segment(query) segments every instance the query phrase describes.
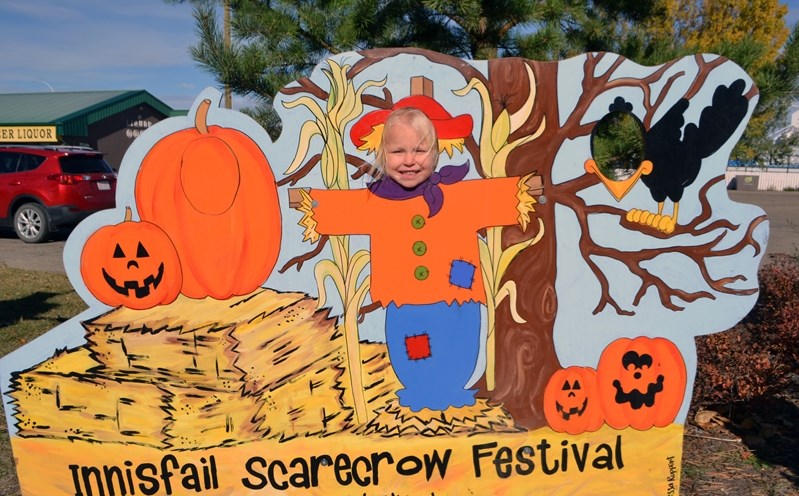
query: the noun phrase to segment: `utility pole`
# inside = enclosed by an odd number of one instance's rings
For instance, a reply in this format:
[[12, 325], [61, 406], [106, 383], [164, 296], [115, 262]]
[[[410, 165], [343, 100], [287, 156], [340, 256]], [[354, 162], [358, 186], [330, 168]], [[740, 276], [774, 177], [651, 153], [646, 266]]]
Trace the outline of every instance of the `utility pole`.
[[[224, 0], [223, 5], [224, 15], [223, 13], [224, 25], [224, 39], [225, 47], [228, 51], [231, 46], [231, 38], [230, 15], [230, 0]], [[232, 109], [232, 95], [230, 86], [226, 83], [224, 92], [225, 108]]]

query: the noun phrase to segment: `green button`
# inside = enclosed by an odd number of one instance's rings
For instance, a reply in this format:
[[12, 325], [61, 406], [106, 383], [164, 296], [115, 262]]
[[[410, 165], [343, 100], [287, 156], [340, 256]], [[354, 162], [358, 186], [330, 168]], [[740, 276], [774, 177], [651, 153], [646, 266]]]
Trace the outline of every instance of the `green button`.
[[416, 229], [420, 229], [424, 226], [426, 222], [425, 218], [421, 215], [415, 215], [412, 219], [411, 224], [412, 222], [412, 226]]
[[429, 271], [427, 267], [423, 266], [418, 266], [415, 270], [414, 275], [416, 279], [422, 281], [428, 278], [429, 274]]
[[417, 256], [421, 256], [425, 254], [427, 249], [426, 246], [425, 242], [421, 241], [418, 241], [414, 243], [412, 247], [413, 251]]

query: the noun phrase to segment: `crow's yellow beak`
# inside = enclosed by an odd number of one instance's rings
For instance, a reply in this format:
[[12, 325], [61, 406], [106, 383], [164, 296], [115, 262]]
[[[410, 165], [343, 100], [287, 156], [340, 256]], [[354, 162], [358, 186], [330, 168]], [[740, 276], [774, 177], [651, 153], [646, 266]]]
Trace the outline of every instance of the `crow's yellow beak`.
[[607, 178], [601, 171], [596, 162], [592, 159], [587, 159], [584, 164], [585, 171], [591, 174], [595, 174], [617, 201], [620, 201], [629, 191], [642, 175], [648, 175], [653, 170], [653, 165], [651, 161], [647, 160], [642, 161], [639, 167], [631, 176], [626, 179], [617, 181]]

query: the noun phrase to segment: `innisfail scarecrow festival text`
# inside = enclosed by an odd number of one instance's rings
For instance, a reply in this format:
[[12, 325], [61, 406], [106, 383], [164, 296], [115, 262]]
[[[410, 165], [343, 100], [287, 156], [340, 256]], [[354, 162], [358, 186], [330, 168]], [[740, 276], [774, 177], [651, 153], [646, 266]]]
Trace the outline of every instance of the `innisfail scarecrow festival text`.
[[179, 489], [199, 492], [240, 485], [250, 490], [273, 489], [279, 490], [342, 486], [379, 486], [382, 474], [393, 472], [404, 477], [419, 477], [429, 481], [436, 479], [446, 479], [448, 466], [458, 456], [470, 456], [474, 478], [489, 477], [507, 478], [528, 476], [538, 472], [548, 476], [564, 472], [607, 471], [624, 468], [622, 435], [617, 435], [613, 444], [576, 443], [565, 440], [551, 442], [543, 437], [538, 444], [510, 446], [493, 441], [472, 444], [470, 453], [454, 453], [453, 449], [433, 449], [426, 453], [397, 457], [388, 451], [373, 452], [367, 455], [353, 456], [346, 453], [300, 456], [289, 459], [270, 459], [268, 454], [253, 456], [245, 461], [240, 474], [220, 473], [215, 455], [206, 455], [190, 459], [169, 454], [156, 461], [139, 462], [125, 461], [122, 465], [84, 466], [72, 464], [66, 468], [74, 485], [75, 496], [90, 496], [100, 494], [115, 494], [170, 495]]

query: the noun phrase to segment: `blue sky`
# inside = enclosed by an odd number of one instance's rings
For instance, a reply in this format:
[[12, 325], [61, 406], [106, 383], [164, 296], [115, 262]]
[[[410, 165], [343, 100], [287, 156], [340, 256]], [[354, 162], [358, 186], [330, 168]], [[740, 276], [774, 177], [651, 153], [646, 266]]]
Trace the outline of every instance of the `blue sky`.
[[786, 22], [789, 27], [792, 27], [799, 19], [799, 0], [784, 0], [779, 3], [786, 4], [789, 8], [789, 12], [786, 18]]
[[[186, 110], [204, 87], [216, 85], [212, 77], [191, 59], [187, 49], [197, 40], [190, 4], [170, 5], [158, 0], [1, 0], [0, 5], [0, 93], [21, 93], [47, 91], [122, 90], [146, 90], [173, 108]], [[786, 20], [791, 27], [799, 19], [799, 0], [782, 0], [791, 9]], [[243, 99], [234, 97], [234, 106], [241, 106]]]
[[203, 88], [216, 85], [214, 79], [193, 61], [187, 49], [197, 41], [190, 4], [171, 5], [159, 0], [4, 0], [0, 2], [0, 93], [20, 93], [50, 91], [50, 86], [56, 91], [110, 90], [146, 90], [173, 108], [187, 109]]

